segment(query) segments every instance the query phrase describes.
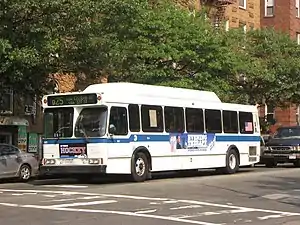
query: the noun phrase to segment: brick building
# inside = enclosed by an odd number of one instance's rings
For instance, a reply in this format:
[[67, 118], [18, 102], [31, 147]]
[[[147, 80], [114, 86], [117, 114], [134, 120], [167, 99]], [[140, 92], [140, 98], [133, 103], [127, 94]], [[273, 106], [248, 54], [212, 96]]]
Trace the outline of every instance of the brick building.
[[260, 28], [260, 0], [201, 0], [196, 2], [201, 3], [199, 8], [204, 7], [210, 7], [209, 13], [211, 18], [215, 24], [215, 26], [220, 26], [218, 25], [225, 21], [225, 29], [227, 30], [231, 28], [236, 28], [240, 27], [244, 29], [245, 33], [248, 30]]
[[[300, 0], [261, 0], [261, 4], [260, 8], [261, 12], [261, 27], [272, 27], [278, 30], [283, 31], [287, 33], [300, 44], [300, 13], [299, 4]], [[265, 106], [260, 107], [260, 112], [262, 116], [267, 116], [270, 118], [274, 118], [276, 122], [275, 126], [272, 127], [272, 133], [278, 126], [285, 125], [295, 125], [299, 124], [299, 106], [294, 105], [290, 104], [287, 108], [284, 109]]]

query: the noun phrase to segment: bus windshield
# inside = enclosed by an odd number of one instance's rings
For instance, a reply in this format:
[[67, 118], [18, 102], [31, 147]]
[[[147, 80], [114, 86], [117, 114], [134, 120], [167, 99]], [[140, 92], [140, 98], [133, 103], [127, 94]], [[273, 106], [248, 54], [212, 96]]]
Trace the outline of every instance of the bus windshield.
[[71, 106], [67, 108], [56, 108], [50, 109], [52, 108], [45, 109], [44, 116], [44, 132], [45, 138], [57, 138], [72, 137], [73, 133], [73, 122], [74, 110]]
[[106, 107], [100, 107], [96, 108], [86, 108], [82, 110], [76, 122], [75, 127], [75, 136], [78, 137], [99, 137], [105, 135], [106, 131], [107, 115], [107, 111], [108, 111]]

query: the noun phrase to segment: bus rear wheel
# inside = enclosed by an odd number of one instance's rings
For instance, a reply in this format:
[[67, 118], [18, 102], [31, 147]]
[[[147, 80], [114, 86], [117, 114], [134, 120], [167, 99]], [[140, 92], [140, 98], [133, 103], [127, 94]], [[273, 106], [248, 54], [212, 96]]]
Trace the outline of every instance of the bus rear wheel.
[[131, 173], [132, 177], [135, 182], [143, 182], [147, 179], [149, 172], [149, 164], [148, 160], [146, 156], [143, 152], [137, 152], [132, 158], [131, 169]]
[[226, 166], [227, 167], [223, 168], [223, 173], [228, 174], [232, 174], [236, 173], [239, 169], [239, 157], [237, 151], [233, 150], [235, 149], [230, 149], [227, 154], [226, 157]]

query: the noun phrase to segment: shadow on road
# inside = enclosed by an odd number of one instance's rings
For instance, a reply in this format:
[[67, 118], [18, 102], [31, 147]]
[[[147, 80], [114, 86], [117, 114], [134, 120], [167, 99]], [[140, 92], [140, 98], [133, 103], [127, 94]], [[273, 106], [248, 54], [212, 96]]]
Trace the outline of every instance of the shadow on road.
[[[122, 175], [110, 175], [92, 176], [86, 176], [77, 178], [65, 176], [55, 177], [54, 176], [50, 177], [45, 177], [38, 179], [30, 181], [29, 184], [37, 186], [50, 185], [62, 185], [73, 184], [73, 185], [77, 184], [81, 185], [86, 184], [92, 184], [94, 185], [109, 184], [132, 183], [132, 180], [130, 176]], [[152, 174], [152, 179], [147, 182], [151, 182], [151, 180], [170, 179], [185, 178], [196, 177], [219, 176], [221, 174], [213, 170], [206, 170], [204, 171], [190, 171], [170, 172], [156, 173]], [[242, 170], [238, 172], [239, 174], [243, 173], [252, 172], [253, 170], [252, 168], [248, 168]], [[225, 174], [220, 176], [226, 176]]]

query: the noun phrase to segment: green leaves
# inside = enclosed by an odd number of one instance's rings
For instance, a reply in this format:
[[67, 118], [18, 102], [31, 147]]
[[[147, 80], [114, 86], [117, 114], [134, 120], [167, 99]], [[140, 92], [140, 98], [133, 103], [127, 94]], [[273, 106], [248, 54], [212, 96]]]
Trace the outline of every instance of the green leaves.
[[299, 58], [300, 52], [299, 46], [289, 36], [270, 29], [265, 29], [250, 31], [245, 34], [239, 29], [232, 29], [228, 32], [213, 28], [209, 20], [205, 18], [204, 12], [193, 14], [187, 9], [179, 6], [170, 1], [118, 0], [79, 0], [75, 1], [63, 0], [13, 0], [0, 2], [0, 86], [13, 86], [15, 91], [40, 95], [46, 91], [49, 75], [58, 72], [72, 72], [89, 83], [100, 77], [108, 77], [110, 81], [126, 81], [215, 91], [222, 100], [226, 101], [255, 104], [266, 101], [271, 104], [283, 104], [288, 101], [299, 102], [300, 96], [299, 82], [300, 64]]

